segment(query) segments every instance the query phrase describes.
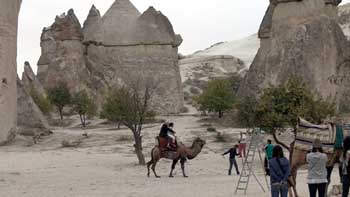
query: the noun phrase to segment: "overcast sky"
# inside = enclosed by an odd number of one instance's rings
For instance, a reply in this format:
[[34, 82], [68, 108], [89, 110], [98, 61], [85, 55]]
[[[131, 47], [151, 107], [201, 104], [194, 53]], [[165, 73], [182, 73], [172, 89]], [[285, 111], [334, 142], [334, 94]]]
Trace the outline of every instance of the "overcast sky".
[[[180, 53], [187, 54], [193, 53], [194, 51], [206, 48], [215, 43], [222, 41], [230, 41], [242, 38], [248, 36], [257, 32], [259, 26], [268, 4], [269, 0], [175, 0], [131, 0], [134, 5], [138, 8], [140, 12], [144, 12], [149, 6], [153, 6], [158, 10], [162, 11], [170, 20], [174, 27], [175, 32], [182, 35], [184, 41], [180, 48]], [[29, 61], [36, 73], [36, 65], [40, 55], [40, 37], [43, 27], [51, 25], [54, 21], [55, 16], [67, 11], [71, 8], [73, 8], [82, 25], [86, 18], [92, 3], [98, 8], [103, 15], [115, 0], [24, 0], [22, 6], [20, 14], [18, 50], [18, 72], [21, 76], [24, 61]], [[345, 0], [345, 2], [350, 2], [350, 0]]]

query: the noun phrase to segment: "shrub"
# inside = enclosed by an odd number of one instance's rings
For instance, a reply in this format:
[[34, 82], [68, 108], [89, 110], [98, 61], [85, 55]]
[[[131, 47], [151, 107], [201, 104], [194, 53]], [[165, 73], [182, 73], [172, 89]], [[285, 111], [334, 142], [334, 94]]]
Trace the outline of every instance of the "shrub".
[[57, 107], [58, 110], [60, 115], [61, 120], [63, 120], [63, 108], [71, 103], [71, 95], [68, 88], [66, 83], [60, 82], [56, 87], [49, 89], [48, 94], [48, 99], [50, 102], [52, 104]]
[[218, 113], [219, 118], [221, 118], [222, 117], [224, 112], [228, 110], [232, 109], [235, 99], [234, 94], [232, 90], [230, 81], [226, 79], [214, 79], [216, 80], [209, 81], [207, 87], [204, 89], [202, 94], [197, 97], [194, 98], [196, 101], [200, 106], [200, 110], [205, 111]]
[[216, 128], [210, 127], [208, 127], [207, 130], [209, 132], [216, 132], [217, 131]]

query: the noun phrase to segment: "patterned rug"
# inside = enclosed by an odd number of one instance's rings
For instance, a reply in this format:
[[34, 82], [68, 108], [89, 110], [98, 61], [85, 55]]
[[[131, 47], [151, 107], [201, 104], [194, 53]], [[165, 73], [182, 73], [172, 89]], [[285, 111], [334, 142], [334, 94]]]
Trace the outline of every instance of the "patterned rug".
[[337, 136], [335, 127], [330, 124], [318, 125], [313, 124], [301, 118], [299, 120], [298, 130], [296, 138], [295, 147], [297, 149], [308, 151], [310, 151], [312, 148], [313, 141], [316, 139], [320, 139], [320, 140], [322, 144], [323, 151], [326, 153], [331, 153], [333, 152]]

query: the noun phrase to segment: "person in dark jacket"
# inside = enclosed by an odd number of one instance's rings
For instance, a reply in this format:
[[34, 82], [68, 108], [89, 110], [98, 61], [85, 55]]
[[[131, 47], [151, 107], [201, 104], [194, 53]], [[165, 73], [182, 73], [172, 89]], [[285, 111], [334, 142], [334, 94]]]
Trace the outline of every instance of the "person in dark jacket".
[[269, 162], [270, 172], [271, 193], [271, 197], [279, 197], [279, 196], [283, 197], [287, 197], [288, 195], [288, 178], [291, 174], [289, 161], [284, 156], [282, 147], [278, 145], [276, 145], [273, 149], [273, 153], [272, 158]]
[[350, 181], [350, 137], [346, 137], [343, 142], [343, 151], [342, 155], [340, 159], [342, 167], [342, 197], [347, 197], [349, 193]]
[[227, 154], [229, 154], [229, 159], [230, 163], [228, 173], [228, 175], [231, 175], [231, 173], [233, 165], [235, 166], [236, 172], [238, 176], [240, 173], [238, 169], [238, 166], [235, 158], [238, 154], [239, 155], [241, 154], [237, 153], [237, 148], [240, 146], [236, 145], [235, 146], [224, 153], [222, 154], [223, 156]]
[[176, 147], [176, 142], [175, 131], [173, 129], [174, 123], [169, 123], [167, 122], [163, 124], [160, 131], [159, 136], [160, 137], [166, 138], [168, 141], [167, 148], [171, 149], [175, 149]]
[[164, 123], [161, 127], [159, 135], [159, 137], [162, 137], [167, 138], [168, 132], [168, 123], [166, 123], [168, 122]]

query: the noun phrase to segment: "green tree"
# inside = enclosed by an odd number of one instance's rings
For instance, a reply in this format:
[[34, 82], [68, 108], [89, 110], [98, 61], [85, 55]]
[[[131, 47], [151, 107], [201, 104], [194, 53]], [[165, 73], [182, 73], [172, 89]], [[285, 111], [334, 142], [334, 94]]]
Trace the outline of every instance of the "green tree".
[[312, 122], [319, 123], [328, 116], [333, 116], [335, 113], [335, 108], [333, 103], [332, 103], [314, 98], [311, 92], [306, 87], [301, 79], [293, 77], [285, 83], [278, 86], [265, 89], [258, 102], [258, 105], [256, 109], [255, 117], [256, 125], [267, 132], [272, 134], [276, 142], [292, 152], [294, 145], [294, 140], [289, 146], [278, 140], [276, 133], [286, 131], [287, 128], [291, 128], [296, 137], [297, 130], [298, 118], [303, 117]]
[[214, 112], [218, 113], [219, 118], [222, 118], [225, 111], [232, 109], [234, 102], [234, 94], [233, 90], [232, 83], [230, 80], [226, 79], [216, 79], [209, 81], [206, 88], [204, 89], [202, 94], [195, 98], [195, 99], [200, 106], [201, 110], [210, 112]]
[[86, 116], [94, 116], [96, 113], [96, 109], [93, 101], [88, 95], [86, 92], [87, 91], [80, 91], [73, 96], [72, 99], [73, 110], [78, 113], [83, 127], [87, 126], [86, 125]]
[[62, 82], [57, 85], [57, 86], [52, 88], [48, 90], [48, 98], [51, 104], [52, 104], [57, 107], [61, 120], [63, 120], [63, 108], [71, 103], [71, 95], [68, 88], [66, 83], [62, 83]]
[[235, 107], [237, 111], [237, 118], [239, 123], [243, 126], [249, 128], [255, 128], [257, 125], [257, 115], [258, 101], [256, 98], [247, 96], [237, 101]]
[[122, 113], [120, 107], [120, 105], [118, 99], [123, 95], [119, 95], [121, 94], [125, 91], [123, 87], [122, 89], [116, 90], [110, 92], [106, 99], [106, 102], [103, 104], [101, 113], [100, 114], [100, 118], [109, 120], [109, 121], [118, 125], [117, 128], [120, 129], [120, 125], [122, 120]]
[[232, 74], [227, 80], [229, 81], [231, 88], [234, 94], [235, 96], [238, 91], [241, 83], [243, 79], [241, 75], [237, 74]]
[[128, 128], [132, 131], [134, 139], [135, 145], [134, 143], [135, 152], [138, 158], [140, 165], [145, 165], [145, 159], [142, 150], [142, 133], [143, 125], [148, 121], [155, 118], [155, 114], [150, 108], [150, 101], [153, 91], [156, 87], [150, 82], [146, 82], [142, 83], [138, 81], [127, 87], [122, 88], [112, 91], [103, 106], [101, 115], [113, 122], [119, 121]]

